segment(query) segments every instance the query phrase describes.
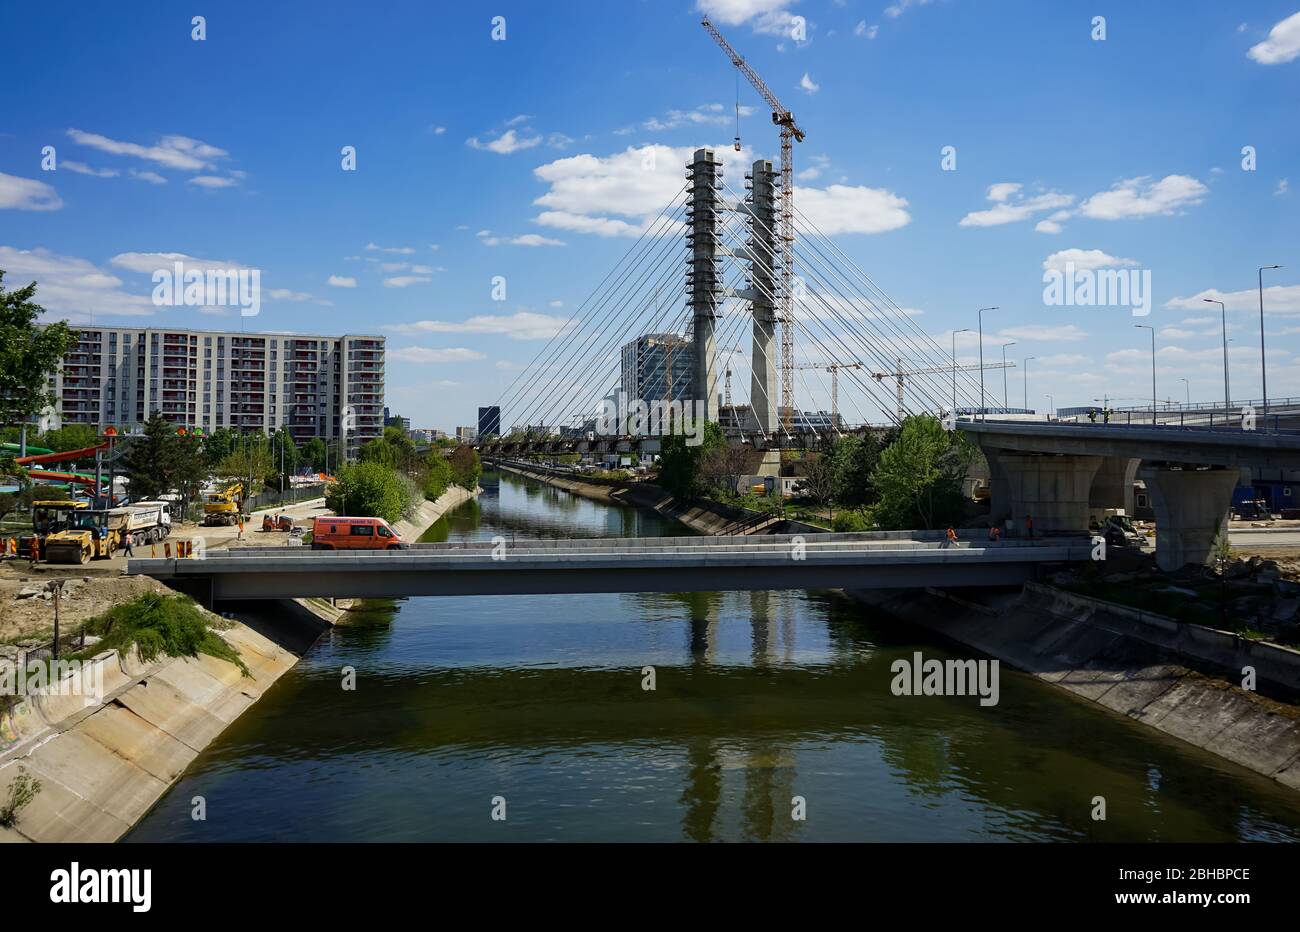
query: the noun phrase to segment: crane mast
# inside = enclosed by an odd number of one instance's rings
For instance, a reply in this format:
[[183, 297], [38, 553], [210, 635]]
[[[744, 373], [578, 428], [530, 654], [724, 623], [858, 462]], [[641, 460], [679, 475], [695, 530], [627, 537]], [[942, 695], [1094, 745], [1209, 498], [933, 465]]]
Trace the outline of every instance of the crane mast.
[[721, 48], [733, 64], [763, 98], [772, 110], [772, 122], [780, 127], [781, 151], [781, 203], [777, 233], [782, 243], [782, 272], [777, 314], [781, 327], [781, 343], [780, 354], [782, 419], [788, 431], [793, 414], [794, 327], [793, 302], [794, 268], [793, 179], [792, 155], [793, 141], [804, 141], [805, 134], [796, 124], [793, 114], [785, 108], [754, 69], [736, 51], [705, 16], [701, 24]]

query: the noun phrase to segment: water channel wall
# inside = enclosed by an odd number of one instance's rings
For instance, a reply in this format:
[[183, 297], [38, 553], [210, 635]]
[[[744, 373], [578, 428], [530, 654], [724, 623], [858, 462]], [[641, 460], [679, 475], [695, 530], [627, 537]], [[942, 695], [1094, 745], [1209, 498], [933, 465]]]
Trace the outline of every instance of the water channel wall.
[[[343, 615], [343, 609], [319, 598], [260, 603], [215, 632], [238, 651], [252, 675], [246, 678], [234, 664], [202, 654], [195, 658], [158, 657], [153, 663], [143, 663], [134, 647], [129, 655], [112, 649], [93, 657], [94, 681], [102, 681], [102, 695], [95, 701], [57, 685], [24, 698], [0, 720], [0, 802], [7, 800], [12, 781], [24, 771], [42, 787], [11, 828], [0, 827], [0, 842], [113, 842], [128, 832], [175, 783], [194, 759], [288, 670], [323, 632]], [[414, 540], [443, 514], [477, 494], [453, 485], [435, 502], [424, 502], [415, 516], [394, 526], [404, 539]]]
[[[936, 632], [953, 641], [999, 659], [1079, 697], [1239, 764], [1300, 791], [1300, 711], [1293, 703], [1300, 670], [1300, 653], [1284, 647], [1245, 641], [1230, 633], [1182, 623], [1030, 582], [1017, 593], [980, 592], [958, 596], [941, 590], [850, 591], [853, 598]], [[1241, 688], [1243, 666], [1256, 668], [1256, 691]]]

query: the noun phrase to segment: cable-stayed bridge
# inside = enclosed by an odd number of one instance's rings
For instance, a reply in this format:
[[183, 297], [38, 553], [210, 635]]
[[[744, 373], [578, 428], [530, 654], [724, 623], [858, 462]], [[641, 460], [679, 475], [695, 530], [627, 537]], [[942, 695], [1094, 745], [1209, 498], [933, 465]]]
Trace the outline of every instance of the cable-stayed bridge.
[[[988, 407], [992, 386], [981, 396], [980, 367], [958, 366], [951, 353], [920, 327], [914, 313], [899, 306], [796, 205], [784, 203], [779, 175], [770, 161], [755, 161], [742, 178], [724, 178], [723, 163], [712, 150], [699, 148], [685, 168], [685, 183], [566, 323], [500, 397], [502, 435], [478, 439], [487, 452], [553, 449], [601, 440], [633, 441], [662, 434], [665, 421], [698, 416], [723, 425], [732, 438], [766, 450], [819, 443], [860, 425], [896, 423], [910, 414]], [[786, 328], [793, 346], [793, 364], [782, 369], [777, 328]], [[663, 417], [648, 425], [628, 409], [640, 404]], [[782, 374], [794, 386], [789, 405], [782, 400]], [[789, 212], [793, 237], [781, 236], [781, 217]]]

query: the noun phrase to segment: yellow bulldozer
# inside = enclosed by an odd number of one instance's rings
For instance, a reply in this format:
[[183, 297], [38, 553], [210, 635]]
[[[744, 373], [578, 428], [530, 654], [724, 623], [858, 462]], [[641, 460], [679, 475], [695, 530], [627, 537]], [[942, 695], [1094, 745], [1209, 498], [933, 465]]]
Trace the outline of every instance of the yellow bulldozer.
[[243, 514], [243, 497], [244, 489], [242, 483], [235, 483], [222, 490], [208, 495], [203, 507], [204, 515], [203, 522], [205, 526], [231, 526], [237, 523], [242, 516], [246, 521], [249, 517]]
[[47, 537], [45, 541], [45, 554], [47, 562], [54, 563], [71, 564], [75, 563], [86, 564], [92, 559], [112, 557], [120, 546], [129, 516], [125, 510], [91, 510], [77, 511], [70, 515], [67, 527]]

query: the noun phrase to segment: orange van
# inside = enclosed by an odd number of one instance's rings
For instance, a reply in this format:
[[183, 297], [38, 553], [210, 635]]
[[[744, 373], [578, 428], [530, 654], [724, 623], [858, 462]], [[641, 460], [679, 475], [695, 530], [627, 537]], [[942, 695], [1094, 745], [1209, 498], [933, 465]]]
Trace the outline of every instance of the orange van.
[[409, 549], [409, 543], [405, 542], [384, 519], [369, 517], [333, 517], [321, 516], [315, 518], [311, 548], [317, 550], [390, 550]]

